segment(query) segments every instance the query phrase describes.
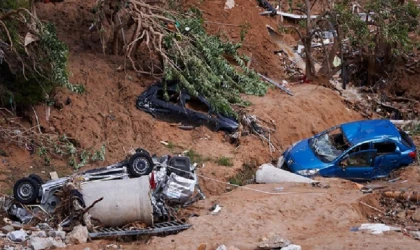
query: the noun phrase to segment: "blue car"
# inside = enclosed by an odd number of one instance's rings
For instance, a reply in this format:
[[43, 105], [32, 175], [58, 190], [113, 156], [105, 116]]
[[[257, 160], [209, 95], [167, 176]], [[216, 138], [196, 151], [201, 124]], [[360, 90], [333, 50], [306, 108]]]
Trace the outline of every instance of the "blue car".
[[312, 137], [295, 143], [285, 151], [279, 159], [277, 167], [289, 170], [297, 174], [309, 177], [316, 175], [327, 177], [336, 177], [353, 180], [368, 180], [386, 177], [394, 170], [410, 164], [416, 159], [416, 148], [413, 142], [407, 134], [398, 128], [388, 120], [366, 120], [347, 123], [333, 127]]

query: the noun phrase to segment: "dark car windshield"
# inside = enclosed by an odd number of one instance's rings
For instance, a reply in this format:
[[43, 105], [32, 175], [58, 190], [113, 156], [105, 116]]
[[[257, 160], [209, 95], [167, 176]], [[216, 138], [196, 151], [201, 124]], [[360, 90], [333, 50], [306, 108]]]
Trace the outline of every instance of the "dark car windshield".
[[347, 149], [348, 149], [350, 145], [343, 134], [341, 127], [337, 127], [320, 134], [310, 139], [309, 142], [310, 147], [316, 156], [325, 163], [329, 163], [335, 160], [339, 156]]

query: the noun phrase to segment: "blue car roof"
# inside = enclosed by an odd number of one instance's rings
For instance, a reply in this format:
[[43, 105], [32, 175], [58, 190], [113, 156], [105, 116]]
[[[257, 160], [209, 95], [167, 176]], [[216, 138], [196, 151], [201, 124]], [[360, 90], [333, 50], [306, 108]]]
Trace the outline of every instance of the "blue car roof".
[[392, 124], [389, 120], [385, 120], [379, 119], [381, 120], [366, 120], [347, 123], [341, 125], [342, 130], [346, 137], [349, 142], [353, 145], [366, 141], [369, 141], [377, 139], [388, 138], [393, 139], [399, 141], [400, 136], [398, 131], [394, 124]]

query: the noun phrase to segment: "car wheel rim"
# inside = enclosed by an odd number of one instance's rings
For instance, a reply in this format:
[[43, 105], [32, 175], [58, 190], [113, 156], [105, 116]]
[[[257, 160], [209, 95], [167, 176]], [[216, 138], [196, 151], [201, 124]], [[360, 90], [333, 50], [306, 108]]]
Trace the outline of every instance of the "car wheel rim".
[[23, 199], [28, 199], [32, 194], [34, 190], [33, 189], [32, 185], [31, 185], [28, 183], [24, 183], [20, 185], [18, 190], [19, 196]]
[[133, 167], [134, 171], [138, 174], [145, 174], [149, 166], [149, 162], [144, 158], [138, 158], [134, 160]]

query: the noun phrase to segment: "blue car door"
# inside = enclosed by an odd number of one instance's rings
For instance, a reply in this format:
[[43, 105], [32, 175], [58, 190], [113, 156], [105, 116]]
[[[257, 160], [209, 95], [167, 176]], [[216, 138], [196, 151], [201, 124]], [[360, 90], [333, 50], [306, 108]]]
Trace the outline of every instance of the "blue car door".
[[389, 175], [391, 171], [399, 166], [400, 153], [397, 149], [396, 144], [392, 141], [386, 141], [382, 142], [373, 143], [373, 148], [377, 149], [377, 156], [375, 160], [375, 167], [373, 173], [373, 178], [380, 178], [385, 177]]
[[370, 180], [372, 177], [374, 168], [376, 153], [376, 149], [370, 149], [368, 150], [359, 151], [354, 153], [350, 153], [348, 156], [337, 162], [337, 177], [353, 180]]

